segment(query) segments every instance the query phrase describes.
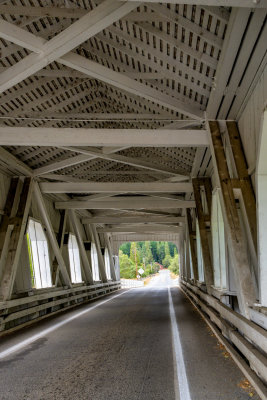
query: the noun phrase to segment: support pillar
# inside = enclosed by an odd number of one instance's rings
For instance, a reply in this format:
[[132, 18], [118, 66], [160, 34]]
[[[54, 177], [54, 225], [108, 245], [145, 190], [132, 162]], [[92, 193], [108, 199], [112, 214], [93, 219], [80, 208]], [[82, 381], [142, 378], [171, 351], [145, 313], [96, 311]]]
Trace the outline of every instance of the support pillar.
[[82, 237], [82, 231], [81, 233], [79, 222], [77, 218], [76, 214], [74, 210], [69, 210], [69, 217], [71, 225], [77, 239], [78, 244], [81, 257], [84, 271], [84, 274], [86, 278], [87, 283], [91, 284], [95, 283], [93, 281], [91, 265], [89, 260], [87, 256]]
[[66, 286], [70, 287], [72, 286], [70, 278], [62, 255], [55, 235], [54, 230], [49, 217], [45, 204], [42, 194], [39, 187], [38, 183], [34, 182], [34, 193], [35, 197], [41, 216], [43, 222], [46, 227], [46, 231], [50, 241], [53, 250], [58, 263], [63, 282]]
[[[20, 258], [24, 235], [26, 229], [28, 216], [32, 195], [32, 189], [33, 183], [31, 178], [25, 178], [24, 183], [20, 180], [12, 180], [7, 200], [6, 210], [8, 214], [4, 216], [1, 226], [2, 235], [5, 231], [4, 245], [2, 249], [1, 258], [0, 262], [2, 271], [0, 289], [0, 297], [1, 301], [10, 300], [12, 295], [17, 269]], [[14, 197], [12, 202], [12, 192]]]
[[[60, 220], [59, 231], [57, 236], [57, 240], [59, 247], [60, 251], [62, 252], [63, 245], [67, 218], [68, 210], [62, 210]], [[61, 281], [60, 274], [59, 266], [56, 257], [55, 257], [52, 264], [52, 269], [53, 267], [52, 274], [52, 279], [53, 285], [57, 286], [60, 281]]]
[[106, 232], [104, 235], [105, 239], [105, 241], [108, 251], [110, 263], [110, 267], [111, 277], [113, 281], [115, 281], [117, 280], [115, 270], [114, 261], [113, 261], [111, 245], [110, 243], [109, 236]]
[[102, 282], [105, 283], [107, 282], [104, 259], [101, 251], [101, 247], [99, 238], [98, 233], [94, 224], [90, 225], [89, 226], [89, 230], [91, 234], [91, 236], [94, 240], [96, 247], [98, 259], [99, 269]]
[[[211, 293], [211, 287], [214, 283], [214, 276], [208, 235], [209, 235], [208, 230], [210, 230], [211, 216], [211, 183], [210, 178], [194, 178], [192, 181], [194, 194], [196, 205], [196, 209], [199, 227], [200, 239], [202, 251], [204, 266], [204, 274], [205, 282], [207, 289], [208, 293]], [[204, 212], [204, 208], [202, 203], [201, 192], [201, 187], [203, 187], [205, 191], [205, 195], [207, 203], [208, 209], [207, 213]]]
[[229, 251], [234, 265], [234, 272], [238, 295], [238, 300], [241, 313], [249, 319], [249, 306], [256, 302], [256, 294], [246, 254], [246, 248], [244, 239], [234, 198], [233, 185], [229, 172], [221, 135], [219, 125], [217, 121], [210, 121], [209, 123], [211, 143], [211, 150], [213, 159], [213, 163], [219, 187], [221, 188], [220, 194], [222, 207], [228, 240]]
[[187, 219], [188, 231], [189, 237], [190, 249], [192, 264], [193, 271], [194, 277], [194, 282], [198, 281], [199, 278], [198, 275], [197, 257], [196, 253], [195, 242], [196, 232], [194, 231], [193, 230], [191, 210], [187, 208], [186, 213]]
[[252, 184], [250, 177], [248, 173], [248, 168], [244, 152], [240, 135], [236, 121], [227, 121], [226, 125], [227, 125], [228, 134], [234, 160], [237, 173], [237, 176], [243, 199], [249, 225], [250, 232], [254, 247], [255, 254], [257, 254], [257, 224], [256, 205], [256, 201], [254, 192]]

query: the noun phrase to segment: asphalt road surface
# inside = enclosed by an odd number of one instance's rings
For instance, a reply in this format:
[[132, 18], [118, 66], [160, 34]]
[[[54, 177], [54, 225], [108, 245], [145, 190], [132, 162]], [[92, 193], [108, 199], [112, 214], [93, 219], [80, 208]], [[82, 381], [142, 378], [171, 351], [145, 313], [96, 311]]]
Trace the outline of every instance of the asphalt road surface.
[[[241, 372], [218, 342], [193, 306], [171, 279], [168, 271], [163, 271], [150, 282], [148, 287], [117, 292], [113, 295], [46, 321], [26, 330], [2, 339], [0, 346], [0, 400], [151, 400], [243, 400], [250, 399], [251, 390], [244, 390], [245, 382]], [[254, 394], [254, 400], [259, 398]]]

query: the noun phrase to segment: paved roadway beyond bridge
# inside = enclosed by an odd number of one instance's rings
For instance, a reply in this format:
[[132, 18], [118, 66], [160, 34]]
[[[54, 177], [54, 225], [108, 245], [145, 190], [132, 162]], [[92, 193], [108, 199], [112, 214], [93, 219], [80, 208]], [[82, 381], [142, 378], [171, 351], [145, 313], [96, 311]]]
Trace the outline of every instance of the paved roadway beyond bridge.
[[[180, 289], [173, 284], [168, 271], [163, 271], [150, 282], [148, 287], [121, 291], [109, 297], [84, 306], [2, 339], [0, 347], [0, 400], [167, 400], [245, 400], [251, 398], [253, 391], [249, 388], [245, 391], [246, 383], [244, 377], [227, 353], [219, 344], [199, 314]], [[252, 398], [257, 399], [256, 393]]]

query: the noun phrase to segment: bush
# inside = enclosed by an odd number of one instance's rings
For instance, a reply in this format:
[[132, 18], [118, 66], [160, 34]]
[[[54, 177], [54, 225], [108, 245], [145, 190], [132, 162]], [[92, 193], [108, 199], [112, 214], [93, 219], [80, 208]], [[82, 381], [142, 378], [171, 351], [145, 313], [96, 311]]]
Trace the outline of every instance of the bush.
[[166, 255], [162, 262], [162, 265], [166, 268], [168, 268], [170, 265], [172, 261], [172, 257], [170, 255]]
[[178, 254], [176, 254], [173, 259], [172, 259], [170, 264], [169, 266], [169, 270], [175, 274], [178, 275], [179, 273], [179, 263]]
[[136, 267], [135, 265], [127, 255], [122, 253], [122, 251], [120, 251], [119, 254], [120, 270], [120, 274], [121, 278], [130, 279], [136, 278]]

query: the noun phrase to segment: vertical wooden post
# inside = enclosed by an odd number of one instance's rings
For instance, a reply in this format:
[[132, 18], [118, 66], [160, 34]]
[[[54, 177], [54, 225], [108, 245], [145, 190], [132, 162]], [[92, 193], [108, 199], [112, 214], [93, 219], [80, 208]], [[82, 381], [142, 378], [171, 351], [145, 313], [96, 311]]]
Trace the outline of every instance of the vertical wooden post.
[[238, 214], [235, 202], [232, 183], [230, 176], [224, 149], [221, 135], [219, 125], [217, 121], [210, 121], [209, 124], [211, 139], [211, 149], [215, 171], [217, 175], [217, 179], [221, 189], [222, 203], [222, 208], [224, 216], [225, 224], [227, 230], [228, 242], [230, 254], [234, 264], [234, 268], [235, 280], [237, 288], [239, 305], [241, 311], [248, 319], [250, 315], [248, 307], [256, 301], [256, 296], [249, 265], [246, 254], [247, 254]]
[[227, 125], [228, 134], [238, 177], [239, 183], [243, 198], [249, 225], [251, 235], [254, 246], [255, 252], [257, 255], [257, 224], [256, 205], [256, 201], [255, 196], [250, 177], [248, 173], [248, 169], [240, 135], [237, 125], [236, 121], [227, 121], [226, 125]]
[[49, 217], [45, 204], [42, 194], [39, 187], [38, 183], [34, 182], [34, 193], [35, 197], [43, 222], [46, 227], [47, 233], [56, 258], [58, 263], [63, 282], [66, 286], [72, 287], [71, 281], [68, 272], [62, 255], [55, 235], [54, 230]]
[[[57, 240], [59, 247], [59, 248], [62, 253], [62, 250], [64, 239], [68, 210], [62, 210], [60, 220], [59, 231], [57, 236]], [[53, 285], [57, 286], [58, 282], [60, 282], [60, 272], [58, 264], [56, 257], [55, 257], [52, 263], [52, 279]]]
[[113, 281], [115, 281], [117, 280], [116, 276], [114, 263], [112, 255], [112, 251], [110, 242], [109, 237], [107, 233], [104, 234], [105, 240], [105, 241], [108, 251], [109, 256], [110, 264], [111, 277]]
[[198, 273], [197, 257], [196, 253], [195, 244], [194, 238], [195, 240], [195, 234], [197, 234], [193, 231], [192, 224], [192, 220], [191, 211], [190, 209], [186, 209], [187, 220], [189, 237], [190, 248], [192, 264], [193, 269], [194, 279], [195, 282], [199, 280]]
[[85, 250], [84, 243], [82, 237], [82, 235], [78, 221], [74, 210], [69, 210], [69, 216], [71, 224], [72, 227], [76, 236], [82, 261], [84, 269], [84, 273], [87, 281], [89, 284], [93, 284], [93, 280], [91, 268], [91, 264], [88, 258]]
[[[199, 227], [200, 237], [204, 266], [204, 275], [208, 293], [212, 292], [211, 291], [211, 287], [214, 283], [214, 277], [211, 257], [207, 230], [206, 223], [207, 221], [210, 225], [211, 198], [211, 185], [210, 178], [193, 178], [192, 181], [194, 194], [196, 205], [196, 209]], [[201, 194], [201, 186], [205, 187], [205, 192], [209, 211], [208, 215], [205, 215], [202, 203]]]
[[19, 179], [17, 182], [17, 187], [13, 202], [11, 200], [11, 193], [14, 193], [15, 181], [12, 181], [8, 197], [8, 201], [12, 204], [7, 204], [9, 215], [5, 216], [2, 226], [2, 232], [5, 228], [8, 236], [7, 240], [5, 240], [5, 251], [2, 251], [1, 258], [1, 264], [3, 268], [0, 287], [0, 297], [3, 302], [10, 299], [12, 295], [16, 274], [21, 252], [28, 216], [32, 195], [32, 187], [33, 183], [31, 178], [25, 178], [21, 191], [18, 191], [20, 184]]
[[94, 240], [96, 247], [98, 258], [99, 269], [102, 282], [105, 283], [107, 282], [106, 272], [105, 269], [105, 265], [103, 257], [101, 250], [101, 247], [99, 238], [98, 233], [94, 224], [90, 224], [92, 225], [89, 225], [89, 230], [91, 234], [91, 236]]

